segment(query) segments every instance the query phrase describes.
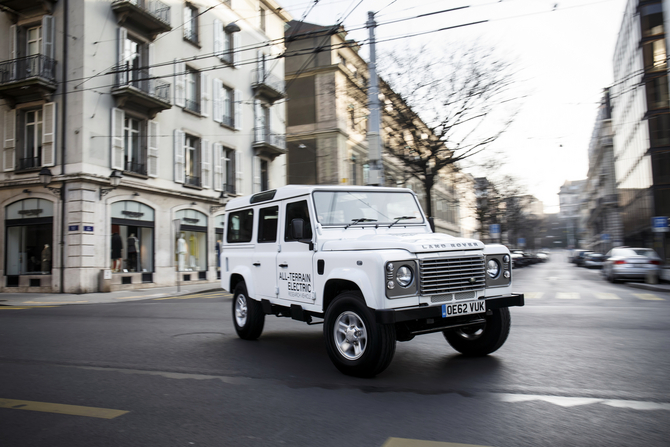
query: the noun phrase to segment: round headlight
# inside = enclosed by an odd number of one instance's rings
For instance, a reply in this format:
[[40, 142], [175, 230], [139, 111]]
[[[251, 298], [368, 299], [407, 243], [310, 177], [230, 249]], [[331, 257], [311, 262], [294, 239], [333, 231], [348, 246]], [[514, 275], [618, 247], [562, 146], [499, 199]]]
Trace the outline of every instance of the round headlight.
[[500, 270], [500, 266], [497, 260], [492, 259], [488, 261], [487, 266], [487, 272], [490, 278], [494, 279], [499, 276]]
[[413, 278], [413, 274], [412, 269], [407, 266], [402, 266], [397, 270], [396, 275], [396, 280], [401, 287], [408, 287], [412, 282]]

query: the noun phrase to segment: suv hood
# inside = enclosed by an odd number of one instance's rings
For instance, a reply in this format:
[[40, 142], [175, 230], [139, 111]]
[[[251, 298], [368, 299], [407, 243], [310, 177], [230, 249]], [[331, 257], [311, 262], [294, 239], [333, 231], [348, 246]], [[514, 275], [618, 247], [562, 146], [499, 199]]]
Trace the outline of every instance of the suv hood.
[[440, 233], [424, 234], [414, 234], [367, 234], [359, 237], [351, 238], [343, 238], [327, 240], [321, 247], [322, 251], [368, 250], [397, 249], [404, 249], [412, 253], [445, 251], [457, 251], [467, 249], [484, 249], [484, 244], [477, 240], [471, 239], [459, 238]]

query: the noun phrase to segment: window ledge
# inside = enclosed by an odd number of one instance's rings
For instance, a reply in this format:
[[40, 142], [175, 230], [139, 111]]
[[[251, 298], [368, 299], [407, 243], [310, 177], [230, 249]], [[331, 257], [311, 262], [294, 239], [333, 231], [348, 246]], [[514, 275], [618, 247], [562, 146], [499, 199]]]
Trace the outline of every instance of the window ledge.
[[204, 188], [200, 186], [190, 185], [185, 183], [184, 182], [183, 187], [196, 190], [203, 190]]
[[234, 127], [228, 125], [223, 123], [219, 123], [220, 125], [220, 127], [234, 131], [238, 131], [241, 130]]
[[186, 37], [183, 37], [183, 40], [196, 47], [199, 49], [203, 49], [202, 48], [198, 41], [194, 41]]
[[200, 113], [187, 108], [188, 107], [183, 107], [183, 111], [193, 115], [200, 118], [201, 118], [205, 117]]
[[149, 176], [147, 175], [134, 172], [125, 170], [124, 172], [123, 170], [123, 175], [126, 176], [138, 178], [143, 179], [149, 179]]

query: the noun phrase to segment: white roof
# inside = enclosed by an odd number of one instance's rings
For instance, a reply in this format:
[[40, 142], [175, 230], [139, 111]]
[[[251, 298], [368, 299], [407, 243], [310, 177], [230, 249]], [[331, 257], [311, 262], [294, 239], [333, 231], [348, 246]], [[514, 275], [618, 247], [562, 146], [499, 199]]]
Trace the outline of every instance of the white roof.
[[[413, 193], [413, 191], [407, 188], [368, 186], [356, 186], [348, 185], [344, 186], [332, 185], [288, 185], [272, 190], [266, 191], [252, 195], [232, 199], [226, 203], [226, 211], [245, 207], [251, 205], [252, 198], [267, 195], [267, 200], [258, 200], [255, 204], [283, 200], [310, 194], [314, 191], [369, 191], [394, 193], [401, 192], [408, 192]], [[274, 196], [271, 195], [274, 190]]]

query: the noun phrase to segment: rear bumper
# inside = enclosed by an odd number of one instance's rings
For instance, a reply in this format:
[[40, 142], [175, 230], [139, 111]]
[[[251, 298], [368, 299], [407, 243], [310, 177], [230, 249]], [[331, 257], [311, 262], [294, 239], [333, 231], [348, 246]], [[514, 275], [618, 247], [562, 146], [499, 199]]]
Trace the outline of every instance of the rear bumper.
[[[430, 318], [442, 319], [442, 305], [429, 306], [409, 309], [391, 309], [375, 310], [375, 316], [376, 322], [383, 324], [392, 324], [406, 321]], [[486, 309], [492, 309], [517, 306], [524, 306], [524, 294], [512, 294], [508, 296], [489, 298], [480, 298], [486, 301]]]

